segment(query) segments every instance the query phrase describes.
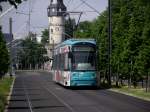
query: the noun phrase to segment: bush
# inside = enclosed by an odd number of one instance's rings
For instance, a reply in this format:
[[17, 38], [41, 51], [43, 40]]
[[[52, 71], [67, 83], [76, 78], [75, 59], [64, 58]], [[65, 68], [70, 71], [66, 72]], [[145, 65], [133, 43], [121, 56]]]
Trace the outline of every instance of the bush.
[[3, 112], [5, 107], [6, 100], [5, 99], [5, 95], [1, 93], [0, 94], [0, 112]]
[[0, 112], [3, 112], [5, 108], [6, 100], [7, 102], [6, 97], [7, 99], [6, 95], [9, 93], [10, 87], [12, 83], [13, 79], [11, 78], [3, 78], [3, 80], [0, 80]]
[[0, 77], [3, 77], [1, 75], [2, 75], [6, 73], [7, 73], [9, 66], [9, 54], [6, 46], [6, 42], [4, 40], [4, 36], [1, 31], [1, 27], [0, 29]]

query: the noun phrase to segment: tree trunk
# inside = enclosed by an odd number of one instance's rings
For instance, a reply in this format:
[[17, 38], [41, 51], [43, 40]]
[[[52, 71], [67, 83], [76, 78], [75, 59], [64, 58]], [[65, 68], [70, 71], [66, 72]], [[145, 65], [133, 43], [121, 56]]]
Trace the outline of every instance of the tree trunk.
[[121, 78], [121, 86], [123, 86], [123, 80]]
[[148, 92], [148, 74], [147, 72], [146, 81], [146, 92]]
[[144, 82], [142, 78], [142, 88], [144, 88]]
[[131, 88], [131, 84], [132, 82], [131, 77], [132, 73], [131, 71], [129, 78], [129, 88]]
[[119, 78], [119, 73], [117, 73], [116, 78], [116, 87], [119, 87], [119, 82], [118, 84]]
[[150, 76], [148, 72], [148, 92], [150, 92]]
[[131, 60], [131, 68], [129, 76], [129, 88], [131, 88], [131, 85], [132, 81], [131, 76], [133, 75], [132, 72], [133, 67], [132, 66], [132, 57]]
[[130, 85], [130, 79], [128, 77], [128, 89]]
[[119, 82], [118, 84], [119, 80], [119, 62], [118, 65], [117, 71], [116, 82], [116, 87], [119, 87]]

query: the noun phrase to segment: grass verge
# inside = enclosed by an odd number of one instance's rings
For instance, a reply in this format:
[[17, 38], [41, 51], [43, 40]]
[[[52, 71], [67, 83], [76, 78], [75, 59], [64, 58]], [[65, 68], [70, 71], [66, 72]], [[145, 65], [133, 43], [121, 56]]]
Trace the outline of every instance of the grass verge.
[[144, 88], [133, 88], [135, 87], [128, 88], [128, 86], [123, 86], [119, 88], [111, 88], [110, 90], [124, 94], [132, 96], [145, 100], [150, 101], [150, 92], [146, 92]]
[[9, 93], [11, 85], [13, 81], [13, 78], [6, 77], [2, 79], [0, 79], [0, 112], [3, 112], [5, 108], [5, 104], [7, 103], [7, 96]]

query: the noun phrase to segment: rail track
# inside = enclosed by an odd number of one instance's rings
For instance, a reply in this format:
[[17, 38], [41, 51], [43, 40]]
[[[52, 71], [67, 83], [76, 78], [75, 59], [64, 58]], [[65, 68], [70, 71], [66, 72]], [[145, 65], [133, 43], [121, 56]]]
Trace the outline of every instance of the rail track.
[[67, 89], [63, 87], [56, 84], [52, 81], [50, 73], [39, 72], [23, 71], [25, 72], [20, 72], [16, 77], [10, 101], [7, 110], [7, 112], [121, 112], [119, 111], [126, 112], [150, 112], [150, 102], [145, 101], [132, 97], [121, 94], [120, 94], [106, 90], [81, 90], [79, 89], [75, 90]]
[[[7, 108], [6, 112], [21, 112], [25, 111], [30, 112], [35, 112], [41, 110], [39, 111], [51, 110], [55, 108], [63, 108], [62, 110], [65, 112], [75, 112], [72, 107], [68, 104], [66, 103], [48, 88], [49, 85], [44, 81], [40, 82], [40, 79], [36, 78], [34, 81], [33, 77], [30, 79], [29, 79], [25, 76], [17, 76], [16, 80], [15, 81], [13, 90], [10, 101], [9, 102], [8, 108]], [[47, 103], [42, 103], [42, 101], [47, 101]], [[49, 101], [52, 99], [53, 99], [53, 101]], [[48, 104], [49, 102], [51, 103], [50, 105]], [[40, 102], [41, 100], [41, 104]]]

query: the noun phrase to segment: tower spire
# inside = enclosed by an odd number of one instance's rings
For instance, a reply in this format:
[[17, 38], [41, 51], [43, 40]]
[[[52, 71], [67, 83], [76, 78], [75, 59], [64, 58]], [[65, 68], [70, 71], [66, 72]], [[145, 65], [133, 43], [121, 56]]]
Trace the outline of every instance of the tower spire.
[[50, 5], [48, 7], [48, 17], [57, 16], [63, 16], [66, 11], [67, 8], [66, 7], [63, 2], [63, 0], [51, 0], [50, 3]]

